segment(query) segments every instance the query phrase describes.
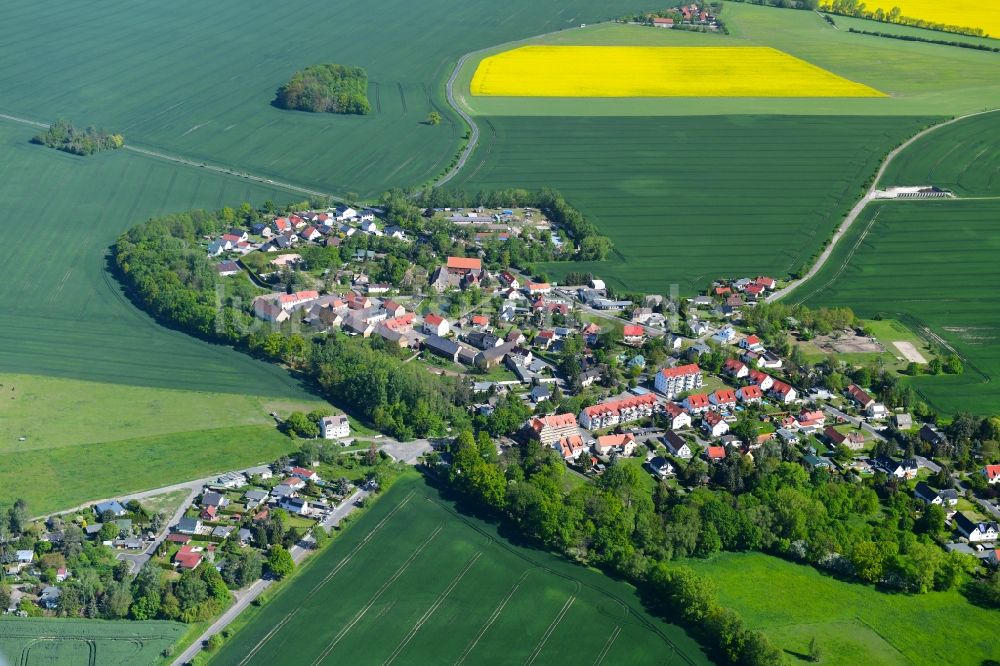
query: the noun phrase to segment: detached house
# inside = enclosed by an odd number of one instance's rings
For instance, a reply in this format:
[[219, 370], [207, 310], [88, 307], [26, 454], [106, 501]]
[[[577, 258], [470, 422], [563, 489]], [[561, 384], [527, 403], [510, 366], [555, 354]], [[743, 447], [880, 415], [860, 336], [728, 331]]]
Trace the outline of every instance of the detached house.
[[623, 328], [623, 339], [626, 344], [639, 344], [643, 341], [645, 334], [643, 327], [639, 325], [625, 325]]
[[847, 395], [857, 406], [860, 410], [866, 410], [875, 403], [875, 400], [865, 391], [855, 384], [851, 384], [846, 390]]
[[728, 359], [723, 366], [723, 371], [732, 378], [740, 379], [748, 376], [749, 372], [749, 368], [742, 362], [736, 359]]
[[794, 402], [797, 396], [796, 390], [791, 386], [783, 382], [774, 380], [769, 393], [777, 400], [782, 403], [786, 404]]
[[852, 431], [846, 435], [836, 430], [833, 425], [825, 427], [824, 434], [829, 443], [834, 446], [844, 445], [853, 451], [861, 450], [864, 446], [864, 437], [860, 432]]
[[738, 389], [737, 389], [736, 393], [739, 400], [744, 403], [753, 403], [760, 402], [763, 398], [763, 393], [760, 387], [755, 385], [749, 385]]
[[694, 414], [701, 413], [710, 410], [710, 403], [708, 397], [704, 394], [691, 394], [684, 400], [683, 404], [687, 411]]
[[578, 433], [559, 440], [552, 446], [558, 451], [566, 461], [574, 460], [578, 459], [580, 455], [585, 453], [586, 447], [581, 436]]
[[1000, 465], [988, 465], [983, 468], [982, 472], [984, 476], [989, 484], [995, 484], [1000, 483]]
[[729, 426], [718, 412], [710, 411], [704, 415], [702, 422], [702, 429], [709, 435], [714, 438], [720, 437], [729, 431]]
[[614, 451], [626, 456], [630, 456], [635, 450], [637, 445], [633, 434], [629, 433], [623, 434], [614, 434], [601, 436], [597, 438], [594, 447], [594, 451], [601, 455], [608, 455]]
[[423, 328], [425, 332], [431, 335], [444, 336], [450, 332], [450, 322], [439, 315], [432, 313], [424, 316]]
[[350, 427], [348, 419], [343, 413], [339, 415], [329, 416], [323, 417], [320, 421], [320, 425], [322, 436], [326, 439], [341, 439], [349, 437], [350, 433]]
[[968, 518], [964, 513], [960, 512], [955, 514], [954, 519], [954, 523], [960, 534], [968, 539], [972, 543], [982, 542], [986, 541], [991, 542], [997, 540], [999, 530], [997, 522], [975, 521]]
[[686, 442], [682, 437], [672, 430], [667, 430], [662, 439], [665, 446], [672, 456], [683, 459], [689, 459], [694, 455]]
[[665, 406], [664, 411], [668, 419], [670, 430], [676, 430], [686, 428], [691, 426], [691, 418], [687, 411], [680, 406], [674, 403], [669, 403]]
[[947, 489], [940, 491], [935, 490], [925, 483], [920, 481], [915, 488], [915, 497], [928, 504], [933, 504], [941, 506], [950, 507], [957, 505], [959, 498], [957, 491], [953, 489]]

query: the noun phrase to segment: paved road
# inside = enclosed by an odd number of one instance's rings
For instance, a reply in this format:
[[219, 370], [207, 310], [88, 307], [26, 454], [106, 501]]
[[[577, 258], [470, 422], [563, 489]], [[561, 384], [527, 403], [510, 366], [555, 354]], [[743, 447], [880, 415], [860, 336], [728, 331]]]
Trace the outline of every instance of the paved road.
[[886, 170], [896, 156], [916, 141], [935, 131], [952, 124], [968, 118], [998, 111], [996, 109], [963, 115], [925, 129], [912, 137], [890, 152], [883, 161], [876, 174], [869, 189], [850, 211], [820, 255], [818, 259], [802, 278], [793, 281], [785, 287], [768, 296], [766, 302], [773, 302], [783, 298], [813, 277], [821, 270], [830, 257], [837, 244], [863, 210], [872, 199]]
[[118, 555], [119, 559], [129, 562], [130, 573], [136, 573], [145, 565], [168, 535], [170, 527], [178, 523], [187, 509], [202, 490], [204, 484], [200, 482], [191, 488], [189, 493], [173, 514], [163, 524], [159, 533], [143, 552], [137, 554], [129, 553], [122, 553]]
[[[258, 597], [275, 582], [269, 579], [260, 579], [246, 588], [234, 592], [235, 602], [183, 652], [174, 661], [172, 666], [181, 666], [191, 661], [201, 650], [205, 641], [211, 636], [223, 630], [234, 620]], [[357, 509], [357, 503], [369, 495], [368, 491], [358, 490], [338, 506], [321, 524], [324, 528], [329, 529], [337, 524], [346, 516]], [[309, 535], [289, 550], [293, 559], [298, 565], [310, 551], [314, 540]]]
[[879, 431], [862, 419], [847, 414], [829, 405], [824, 405], [823, 410], [836, 417], [842, 418], [843, 420], [861, 428], [879, 440], [885, 441], [885, 438]]
[[462, 56], [458, 61], [446, 84], [446, 98], [448, 103], [470, 128], [469, 140], [454, 167], [452, 168], [434, 183], [434, 187], [440, 187], [452, 179], [466, 163], [478, 143], [480, 130], [469, 114], [456, 102], [453, 91], [454, 83], [462, 67], [474, 53], [470, 53]]

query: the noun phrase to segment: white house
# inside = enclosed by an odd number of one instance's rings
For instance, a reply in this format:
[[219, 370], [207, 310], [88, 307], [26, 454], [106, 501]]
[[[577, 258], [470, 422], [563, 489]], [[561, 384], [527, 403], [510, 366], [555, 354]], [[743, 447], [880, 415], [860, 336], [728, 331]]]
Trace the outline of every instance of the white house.
[[442, 337], [446, 335], [450, 332], [450, 322], [437, 314], [432, 313], [424, 316], [423, 328], [426, 333]]
[[323, 417], [320, 421], [320, 426], [324, 439], [343, 439], [350, 436], [350, 425], [346, 415], [341, 414], [339, 415], [329, 416]]
[[670, 430], [677, 430], [686, 428], [691, 426], [691, 419], [690, 414], [680, 406], [674, 403], [667, 403], [664, 410], [670, 422]]
[[662, 440], [668, 451], [674, 456], [686, 460], [693, 457], [693, 453], [689, 446], [683, 438], [672, 430], [667, 430]]
[[687, 364], [672, 368], [664, 368], [655, 376], [654, 383], [655, 389], [670, 398], [680, 393], [692, 390], [701, 386], [703, 382], [702, 371], [697, 364]]
[[997, 522], [977, 522], [969, 519], [964, 513], [960, 512], [955, 514], [954, 521], [959, 533], [966, 537], [970, 542], [974, 542], [997, 541], [999, 529]]
[[714, 438], [720, 437], [729, 431], [729, 426], [718, 412], [710, 411], [704, 415], [702, 423], [702, 429]]

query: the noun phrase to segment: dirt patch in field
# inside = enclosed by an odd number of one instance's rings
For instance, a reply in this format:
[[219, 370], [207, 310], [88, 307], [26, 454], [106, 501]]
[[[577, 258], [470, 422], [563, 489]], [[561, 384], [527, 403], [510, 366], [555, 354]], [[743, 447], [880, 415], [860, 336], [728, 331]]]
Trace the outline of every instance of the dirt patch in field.
[[852, 330], [846, 330], [826, 336], [817, 336], [812, 341], [818, 348], [827, 353], [881, 353], [887, 350], [874, 338], [856, 335]]
[[907, 361], [926, 365], [927, 361], [914, 345], [910, 342], [904, 341], [893, 341], [892, 343], [899, 351]]

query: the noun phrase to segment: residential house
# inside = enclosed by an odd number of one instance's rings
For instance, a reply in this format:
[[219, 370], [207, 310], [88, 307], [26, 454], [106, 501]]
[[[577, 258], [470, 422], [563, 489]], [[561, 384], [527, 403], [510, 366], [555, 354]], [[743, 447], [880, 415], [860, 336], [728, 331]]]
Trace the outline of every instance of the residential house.
[[585, 453], [586, 447], [582, 438], [578, 433], [561, 439], [554, 443], [553, 446], [562, 456], [567, 461], [578, 459], [580, 455]]
[[635, 450], [637, 445], [633, 434], [629, 433], [623, 434], [611, 434], [598, 437], [594, 446], [594, 451], [600, 455], [608, 455], [614, 451], [626, 456], [630, 456]]
[[932, 504], [940, 506], [951, 507], [958, 505], [959, 497], [957, 491], [953, 489], [947, 489], [939, 491], [932, 488], [924, 482], [919, 482], [915, 488], [915, 497], [928, 504]]
[[551, 293], [551, 285], [547, 283], [539, 283], [529, 282], [525, 287], [526, 293], [530, 296], [544, 295]]
[[235, 261], [227, 260], [215, 265], [215, 269], [218, 276], [223, 277], [227, 277], [235, 275], [241, 272], [242, 269], [239, 266]]
[[797, 433], [790, 429], [782, 427], [777, 429], [776, 434], [781, 440], [787, 444], [796, 444], [800, 441]]
[[677, 430], [689, 427], [691, 426], [691, 418], [689, 413], [682, 407], [674, 403], [667, 403], [663, 409], [669, 421], [669, 426], [671, 430]]
[[195, 535], [199, 533], [202, 529], [202, 523], [200, 519], [182, 517], [174, 527], [174, 531], [180, 534]]
[[703, 382], [702, 372], [698, 365], [692, 363], [671, 368], [664, 368], [656, 374], [654, 381], [654, 388], [671, 399], [678, 394], [701, 387]]
[[744, 349], [757, 352], [763, 351], [764, 348], [762, 343], [758, 336], [752, 334], [746, 336], [739, 341], [739, 346]]
[[572, 413], [559, 414], [533, 417], [528, 423], [528, 430], [531, 435], [545, 445], [550, 445], [559, 440], [578, 433], [577, 419]]
[[763, 392], [759, 386], [751, 384], [737, 389], [736, 393], [739, 400], [744, 403], [753, 403], [760, 402], [763, 398]]
[[709, 435], [714, 438], [720, 437], [729, 431], [729, 426], [721, 415], [718, 412], [710, 411], [704, 414], [702, 421], [702, 429]]
[[727, 375], [736, 379], [741, 379], [745, 377], [749, 374], [749, 368], [742, 362], [736, 359], [728, 359], [723, 366], [723, 370]]
[[386, 313], [387, 318], [394, 318], [401, 317], [406, 313], [405, 308], [394, 300], [389, 299], [382, 302], [382, 308]]
[[875, 461], [878, 466], [889, 475], [902, 479], [912, 479], [917, 476], [918, 466], [915, 459], [908, 459], [898, 462], [888, 457], [882, 456]]
[[54, 610], [58, 608], [59, 602], [62, 592], [60, 588], [51, 585], [45, 587], [42, 591], [39, 598], [39, 605], [49, 610]]
[[851, 384], [846, 390], [847, 395], [857, 406], [860, 410], [866, 410], [875, 403], [874, 398], [861, 388], [855, 384]]
[[350, 436], [350, 426], [348, 418], [343, 414], [327, 416], [320, 419], [320, 425], [322, 436], [326, 439], [343, 439]]
[[309, 503], [305, 499], [298, 497], [285, 497], [280, 500], [278, 504], [279, 507], [295, 515], [306, 515], [309, 511]]
[[662, 439], [665, 446], [672, 456], [686, 460], [692, 458], [693, 453], [684, 438], [672, 430], [667, 430]]
[[114, 517], [119, 518], [125, 516], [127, 512], [126, 508], [121, 503], [116, 500], [108, 501], [97, 503], [94, 508], [95, 513], [99, 518], [107, 512], [111, 512]]
[[737, 403], [737, 399], [735, 390], [727, 388], [723, 388], [715, 391], [709, 395], [709, 399], [712, 405], [720, 409], [728, 409], [734, 407]]
[[201, 507], [211, 507], [224, 508], [230, 504], [230, 500], [220, 493], [210, 491], [204, 493], [200, 502]]
[[774, 379], [769, 375], [758, 370], [751, 370], [748, 374], [748, 380], [752, 383], [757, 386], [763, 391], [768, 391], [774, 386]]
[[296, 476], [291, 476], [286, 478], [277, 486], [273, 489], [276, 491], [283, 486], [293, 491], [300, 490], [306, 486], [306, 481], [300, 477]]
[[269, 496], [268, 490], [252, 489], [245, 492], [244, 494], [245, 504], [248, 510], [254, 508], [266, 502]]
[[723, 460], [726, 456], [726, 448], [723, 446], [710, 446], [705, 449], [704, 456], [707, 460], [712, 461]]
[[780, 381], [774, 380], [769, 392], [775, 399], [782, 403], [787, 404], [794, 402], [797, 396], [796, 389], [786, 383]]
[[982, 473], [986, 479], [988, 484], [995, 484], [1000, 483], [1000, 465], [987, 465], [983, 468]]
[[671, 476], [675, 473], [674, 467], [670, 461], [663, 457], [658, 456], [649, 460], [646, 464], [653, 476], [660, 479], [664, 479]]
[[547, 400], [551, 397], [551, 393], [548, 387], [544, 385], [535, 385], [529, 393], [530, 400], [535, 404]]
[[893, 424], [896, 429], [901, 431], [910, 430], [913, 426], [912, 416], [906, 412], [901, 414], [895, 414], [892, 419]]
[[939, 449], [947, 444], [947, 437], [939, 430], [934, 426], [930, 424], [924, 424], [919, 431], [919, 438], [923, 441], [931, 445], [935, 452]]
[[830, 425], [824, 431], [824, 435], [828, 441], [833, 446], [837, 446], [842, 445], [847, 446], [850, 450], [855, 451], [861, 450], [864, 446], [864, 437], [859, 431], [852, 431], [846, 435], [836, 430], [834, 426]]
[[449, 322], [438, 314], [432, 313], [424, 316], [423, 327], [424, 331], [430, 335], [443, 337], [449, 333], [451, 328]]
[[626, 344], [641, 344], [645, 336], [645, 331], [641, 325], [632, 325], [631, 324], [623, 326], [623, 339]]
[[729, 326], [725, 326], [713, 335], [712, 338], [717, 344], [728, 344], [733, 342], [737, 335], [736, 330]]
[[970, 543], [985, 542], [993, 542], [997, 540], [999, 528], [997, 523], [993, 521], [975, 521], [971, 519], [962, 512], [957, 512], [954, 517], [954, 523], [960, 534], [968, 539]]
[[703, 394], [692, 394], [684, 398], [683, 405], [689, 413], [696, 414], [710, 410], [710, 402], [707, 395]]
[[670, 29], [674, 27], [674, 18], [653, 17], [652, 22], [653, 27], [661, 28]]
[[178, 568], [188, 570], [192, 570], [198, 567], [202, 561], [202, 551], [189, 545], [183, 545], [174, 556], [174, 561]]
[[651, 416], [657, 408], [658, 399], [652, 394], [637, 396], [632, 396], [609, 401], [585, 408], [580, 412], [579, 421], [582, 426], [589, 429], [601, 429]]

